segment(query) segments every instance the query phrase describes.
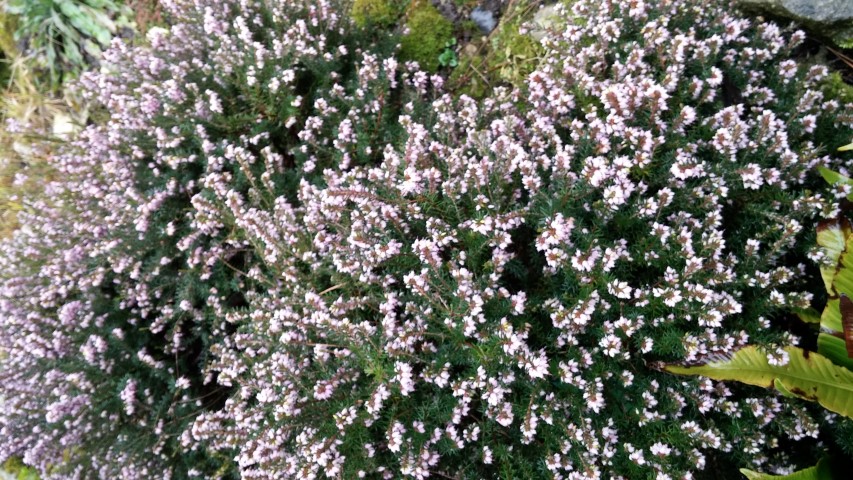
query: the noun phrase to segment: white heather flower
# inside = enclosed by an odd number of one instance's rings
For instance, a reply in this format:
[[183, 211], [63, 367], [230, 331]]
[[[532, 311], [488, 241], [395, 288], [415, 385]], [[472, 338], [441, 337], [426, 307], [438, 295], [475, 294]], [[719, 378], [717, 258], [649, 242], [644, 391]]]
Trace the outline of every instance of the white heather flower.
[[754, 163], [750, 163], [744, 168], [739, 171], [744, 187], [744, 188], [756, 190], [764, 184], [764, 178], [762, 174], [762, 170], [760, 166]]
[[612, 334], [608, 334], [602, 338], [599, 342], [599, 346], [601, 347], [604, 354], [610, 357], [614, 357], [620, 354], [622, 349], [622, 345], [621, 340], [616, 336]]
[[211, 112], [222, 114], [223, 110], [221, 102], [217, 92], [211, 90], [207, 90], [206, 93], [208, 97], [208, 107]]
[[781, 348], [778, 348], [773, 351], [766, 354], [767, 360], [770, 365], [777, 366], [784, 366], [789, 363], [790, 359], [788, 352]]
[[632, 297], [633, 289], [629, 286], [627, 282], [615, 280], [607, 283], [607, 289], [608, 293], [618, 298], [623, 299], [629, 299]]
[[652, 455], [660, 457], [664, 457], [669, 456], [672, 450], [669, 446], [660, 442], [656, 442], [650, 447], [650, 451]]
[[817, 124], [817, 115], [811, 114], [803, 117], [800, 122], [803, 127], [804, 131], [809, 134], [814, 132], [816, 128]]
[[797, 74], [797, 63], [793, 60], [786, 60], [781, 62], [779, 68], [779, 73], [786, 83]]
[[523, 362], [523, 366], [527, 371], [529, 376], [534, 379], [539, 378], [543, 378], [548, 374], [549, 362], [544, 350], [539, 352], [539, 356], [531, 356]]

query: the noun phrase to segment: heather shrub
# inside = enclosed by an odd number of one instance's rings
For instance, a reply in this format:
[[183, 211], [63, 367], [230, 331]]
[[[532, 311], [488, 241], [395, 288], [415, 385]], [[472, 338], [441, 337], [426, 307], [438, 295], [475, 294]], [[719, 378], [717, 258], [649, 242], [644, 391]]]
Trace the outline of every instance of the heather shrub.
[[816, 459], [821, 423], [848, 424], [806, 404], [784, 401], [764, 389], [676, 377], [652, 368], [653, 362], [691, 362], [750, 344], [762, 345], [776, 362], [797, 338], [776, 323], [783, 312], [812, 302], [802, 285], [813, 224], [837, 206], [816, 192], [823, 185], [813, 166], [840, 166], [821, 146], [850, 135], [853, 107], [822, 97], [823, 67], [801, 68], [786, 57], [804, 36], [732, 16], [727, 5], [684, 0], [663, 3], [577, 1], [542, 43], [541, 59], [521, 88], [498, 88], [481, 102], [442, 93], [442, 80], [393, 59], [392, 45], [359, 43], [382, 36], [356, 30], [342, 15], [351, 5], [320, 1], [256, 3], [196, 0], [168, 3], [175, 25], [150, 32], [150, 49], [113, 42], [104, 73], [84, 75], [83, 85], [111, 114], [109, 122], [89, 127], [56, 163], [63, 175], [3, 250], [0, 327], [2, 398], [0, 457], [14, 455], [56, 477], [157, 478], [691, 478], [748, 465], [767, 471], [795, 464], [791, 451]]
[[[352, 28], [328, 2], [283, 2], [271, 6], [213, 2], [163, 2], [175, 25], [149, 31], [148, 46], [131, 47], [117, 39], [106, 54], [101, 72], [82, 75], [82, 93], [106, 112], [102, 123], [88, 127], [52, 161], [56, 175], [18, 216], [23, 225], [1, 249], [4, 274], [0, 304], [2, 402], [0, 458], [18, 456], [47, 476], [78, 478], [185, 478], [191, 473], [207, 478], [233, 476], [232, 454], [184, 450], [179, 437], [200, 410], [218, 410], [233, 390], [203, 371], [211, 356], [210, 348], [235, 330], [231, 311], [245, 310], [247, 294], [264, 286], [244, 277], [243, 272], [256, 272], [261, 263], [241, 233], [230, 230], [214, 210], [213, 177], [243, 195], [257, 193], [259, 185], [278, 184], [277, 195], [296, 197], [296, 185], [314, 163], [317, 173], [334, 165], [369, 163], [398, 134], [397, 113], [406, 97], [389, 87], [404, 78], [420, 84], [425, 80], [357, 42]], [[341, 151], [328, 140], [339, 134], [341, 145], [358, 144], [349, 152]], [[304, 153], [311, 144], [324, 154]]]

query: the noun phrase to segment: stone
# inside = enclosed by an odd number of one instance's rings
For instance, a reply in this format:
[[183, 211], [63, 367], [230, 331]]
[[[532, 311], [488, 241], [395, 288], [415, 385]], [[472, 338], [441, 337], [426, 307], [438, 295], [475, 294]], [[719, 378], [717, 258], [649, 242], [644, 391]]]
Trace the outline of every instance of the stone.
[[496, 27], [497, 23], [494, 13], [490, 10], [483, 9], [478, 6], [471, 11], [470, 18], [485, 34], [490, 32]]
[[538, 41], [545, 37], [547, 34], [549, 29], [554, 26], [559, 17], [556, 4], [551, 4], [540, 8], [533, 17], [531, 22], [532, 26], [529, 32], [529, 35]]
[[842, 47], [848, 48], [853, 47], [853, 0], [736, 0], [737, 4], [748, 12], [756, 12], [766, 14], [770, 16], [793, 20], [816, 36], [824, 38]]

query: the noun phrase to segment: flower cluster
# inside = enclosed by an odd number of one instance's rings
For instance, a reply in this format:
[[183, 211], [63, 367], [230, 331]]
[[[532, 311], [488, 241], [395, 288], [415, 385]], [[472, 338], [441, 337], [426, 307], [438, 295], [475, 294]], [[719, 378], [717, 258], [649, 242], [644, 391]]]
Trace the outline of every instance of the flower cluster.
[[332, 1], [224, 2], [189, 0], [170, 3], [176, 23], [169, 31], [153, 30], [146, 48], [113, 43], [104, 72], [84, 78], [85, 87], [112, 114], [108, 123], [90, 127], [57, 163], [63, 173], [0, 256], [7, 273], [0, 288], [0, 346], [3, 350], [0, 433], [14, 440], [0, 447], [0, 456], [23, 455], [25, 462], [67, 478], [122, 478], [238, 476], [242, 478], [692, 478], [712, 462], [720, 468], [788, 463], [778, 439], [814, 439], [821, 418], [768, 392], [670, 376], [652, 368], [655, 361], [689, 360], [724, 354], [748, 342], [781, 345], [797, 341], [767, 318], [812, 301], [798, 282], [805, 268], [802, 241], [818, 217], [838, 208], [835, 197], [816, 195], [814, 166], [839, 164], [820, 149], [826, 138], [850, 136], [853, 107], [824, 98], [818, 87], [826, 69], [801, 67], [785, 58], [803, 37], [733, 16], [728, 6], [690, 0], [663, 2], [580, 0], [557, 10], [558, 27], [542, 40], [544, 55], [522, 90], [499, 88], [481, 102], [443, 92], [442, 79], [396, 61], [385, 43], [360, 44]]

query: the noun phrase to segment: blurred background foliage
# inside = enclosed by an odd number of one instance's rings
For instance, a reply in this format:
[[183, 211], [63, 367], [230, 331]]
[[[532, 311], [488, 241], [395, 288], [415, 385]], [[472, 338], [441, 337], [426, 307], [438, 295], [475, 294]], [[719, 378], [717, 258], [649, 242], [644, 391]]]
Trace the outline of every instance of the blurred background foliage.
[[0, 134], [0, 239], [8, 236], [18, 225], [16, 215], [24, 206], [20, 200], [24, 194], [31, 194], [39, 190], [50, 177], [50, 169], [44, 160], [52, 151], [51, 147], [87, 123], [91, 113], [88, 107], [69, 85], [87, 69], [99, 68], [99, 59], [114, 37], [118, 36], [134, 42], [145, 40], [144, 32], [151, 27], [167, 24], [162, 7], [157, 0], [0, 0], [0, 120], [3, 124]]

